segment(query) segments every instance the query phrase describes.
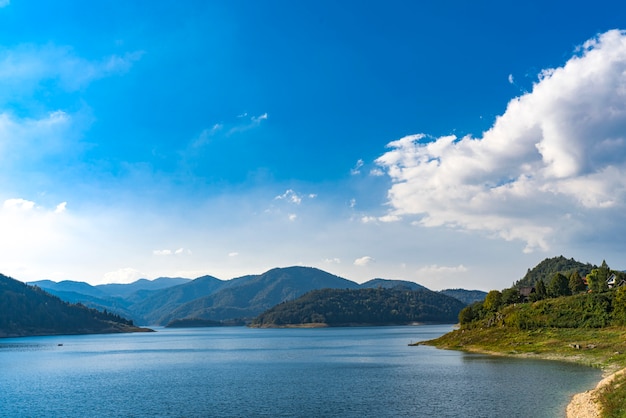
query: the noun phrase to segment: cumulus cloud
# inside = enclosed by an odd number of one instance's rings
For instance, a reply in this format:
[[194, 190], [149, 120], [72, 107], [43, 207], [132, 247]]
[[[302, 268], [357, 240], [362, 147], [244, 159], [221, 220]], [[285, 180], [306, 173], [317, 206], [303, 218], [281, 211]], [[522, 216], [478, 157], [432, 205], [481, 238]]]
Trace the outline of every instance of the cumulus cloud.
[[334, 257], [336, 258], [327, 258], [322, 261], [326, 264], [341, 264], [341, 262], [340, 258], [338, 258]]
[[375, 161], [393, 181], [387, 195], [391, 209], [389, 216], [401, 217], [418, 216], [417, 224], [429, 227], [442, 226], [489, 233], [507, 240], [521, 240], [526, 243], [526, 253], [538, 249], [546, 250], [557, 233], [581, 224], [595, 215], [612, 216], [614, 226], [624, 224], [623, 208], [626, 200], [626, 32], [613, 29], [584, 43], [563, 67], [543, 70], [531, 91], [510, 101], [504, 114], [498, 117], [492, 127], [479, 138], [447, 136], [435, 138], [422, 134], [410, 135], [388, 144], [390, 150]]
[[14, 210], [19, 210], [24, 211], [31, 210], [35, 207], [35, 202], [27, 200], [20, 198], [11, 198], [13, 199], [8, 199], [4, 201], [3, 206], [5, 209]]
[[375, 261], [374, 258], [373, 258], [369, 256], [365, 256], [354, 260], [354, 263], [352, 263], [356, 266], [366, 266], [370, 264]]

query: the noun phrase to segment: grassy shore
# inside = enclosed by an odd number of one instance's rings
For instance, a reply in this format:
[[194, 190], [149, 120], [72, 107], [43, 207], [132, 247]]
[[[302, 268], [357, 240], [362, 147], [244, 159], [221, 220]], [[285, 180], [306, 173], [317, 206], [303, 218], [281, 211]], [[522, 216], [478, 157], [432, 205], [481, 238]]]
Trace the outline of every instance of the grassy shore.
[[[547, 359], [573, 362], [588, 366], [601, 368], [607, 375], [626, 368], [626, 327], [612, 327], [595, 329], [579, 328], [548, 328], [525, 331], [499, 327], [492, 328], [458, 329], [433, 340], [415, 343], [414, 345], [428, 345], [441, 348], [496, 355]], [[600, 390], [597, 397], [603, 417], [626, 417], [626, 375], [622, 374]]]

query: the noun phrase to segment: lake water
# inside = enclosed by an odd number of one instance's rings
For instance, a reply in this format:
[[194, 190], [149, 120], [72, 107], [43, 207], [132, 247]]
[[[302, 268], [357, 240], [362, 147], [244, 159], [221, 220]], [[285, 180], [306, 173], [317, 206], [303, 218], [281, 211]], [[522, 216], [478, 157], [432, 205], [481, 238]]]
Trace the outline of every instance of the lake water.
[[427, 346], [409, 347], [408, 343], [434, 338], [450, 330], [451, 326], [427, 326], [304, 329], [250, 329], [242, 327], [190, 329], [160, 329], [155, 333], [17, 338], [0, 340], [0, 417], [81, 417], [90, 416], [135, 417], [512, 417], [562, 417], [572, 394], [592, 388], [600, 378], [600, 370], [558, 362], [511, 359], [440, 350]]

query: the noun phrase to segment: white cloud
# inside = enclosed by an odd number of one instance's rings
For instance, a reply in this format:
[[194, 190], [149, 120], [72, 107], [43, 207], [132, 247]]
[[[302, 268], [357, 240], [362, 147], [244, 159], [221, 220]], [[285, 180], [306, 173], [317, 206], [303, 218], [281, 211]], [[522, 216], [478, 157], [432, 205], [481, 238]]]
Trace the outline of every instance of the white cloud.
[[129, 283], [133, 282], [142, 278], [146, 278], [145, 274], [138, 270], [133, 268], [122, 268], [117, 270], [105, 273], [102, 279], [102, 283], [108, 284], [113, 283]]
[[10, 0], [0, 0], [0, 8], [2, 8], [8, 6], [10, 4]]
[[55, 111], [49, 113], [46, 117], [39, 119], [19, 119], [7, 113], [0, 113], [0, 161], [3, 161], [3, 165], [14, 164], [22, 158], [38, 159], [50, 154], [56, 154], [64, 152], [68, 149], [68, 144], [72, 143], [72, 134], [71, 130], [74, 126], [74, 121], [70, 115], [62, 111]]
[[183, 255], [181, 254], [191, 254], [191, 250], [186, 250], [183, 248], [179, 248], [175, 250], [168, 249], [154, 250], [152, 251], [153, 255], [160, 256]]
[[68, 202], [63, 202], [59, 204], [56, 207], [54, 212], [57, 213], [62, 213], [66, 211], [67, 203]]
[[408, 136], [388, 144], [389, 151], [375, 161], [389, 175], [393, 183], [388, 192], [391, 217], [419, 216], [419, 224], [428, 227], [443, 226], [472, 231], [483, 231], [507, 240], [523, 240], [526, 244], [526, 253], [538, 249], [546, 250], [557, 237], [600, 216], [609, 217], [614, 226], [624, 224], [624, 208], [626, 201], [626, 32], [614, 30], [587, 41], [563, 67], [542, 71], [531, 92], [510, 101], [504, 114], [498, 117], [494, 125], [479, 138], [450, 136], [434, 138], [421, 134]]
[[440, 266], [436, 264], [432, 264], [434, 265], [425, 266], [416, 271], [421, 274], [431, 274], [452, 273], [463, 273], [469, 271], [464, 265], [452, 266]]
[[[302, 196], [298, 195], [294, 190], [290, 189], [288, 189], [281, 195], [276, 196], [275, 199], [278, 200], [284, 200], [290, 203], [292, 203], [298, 205], [302, 202]], [[309, 195], [310, 198], [316, 196], [314, 195]]]
[[19, 198], [11, 198], [13, 199], [8, 199], [4, 201], [3, 206], [5, 209], [14, 210], [19, 210], [24, 211], [33, 209], [35, 205], [35, 202]]
[[334, 257], [336, 258], [327, 258], [322, 261], [326, 264], [341, 264], [341, 262], [340, 258], [338, 258]]
[[373, 258], [369, 256], [365, 256], [354, 260], [354, 263], [352, 263], [356, 266], [366, 266], [370, 264], [375, 261], [374, 258]]
[[227, 255], [230, 257], [236, 257], [240, 254], [237, 252], [231, 252]]
[[[251, 116], [248, 121], [243, 122], [239, 122], [234, 126], [228, 130], [227, 135], [244, 132], [249, 130], [260, 126], [263, 121], [268, 120], [268, 113], [265, 113], [258, 116]], [[238, 116], [238, 119], [244, 120], [248, 113]]]
[[72, 48], [65, 46], [57, 46], [50, 44], [42, 46], [26, 44], [10, 49], [0, 49], [0, 81], [15, 93], [17, 91], [31, 90], [45, 80], [56, 80], [59, 86], [69, 91], [77, 90], [86, 86], [94, 80], [117, 74], [127, 72], [135, 61], [139, 60], [144, 53], [136, 52], [128, 53], [122, 56], [114, 55], [105, 57], [98, 61], [90, 61], [76, 55]]
[[508, 81], [510, 84], [514, 84], [514, 78], [512, 74], [509, 74], [508, 77]]
[[293, 221], [292, 222], [296, 220], [297, 219], [297, 215], [292, 213], [293, 214], [289, 214], [288, 217], [289, 221]]
[[351, 170], [351, 175], [356, 175], [360, 174], [361, 171], [360, 170], [363, 166], [364, 165], [364, 161], [361, 159], [359, 159]]

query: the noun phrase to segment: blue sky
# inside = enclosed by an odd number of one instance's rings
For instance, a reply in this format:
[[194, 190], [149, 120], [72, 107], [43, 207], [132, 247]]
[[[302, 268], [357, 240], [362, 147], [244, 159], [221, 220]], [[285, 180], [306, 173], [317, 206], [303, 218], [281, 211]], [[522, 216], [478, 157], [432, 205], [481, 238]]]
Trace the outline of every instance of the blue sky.
[[510, 286], [543, 258], [560, 255], [624, 270], [626, 243], [626, 32], [626, 7], [616, 1], [597, 1], [591, 7], [579, 2], [425, 1], [267, 1], [105, 2], [0, 0], [0, 272], [22, 280], [80, 280], [94, 284], [170, 276], [196, 277], [207, 274], [226, 279], [292, 265], [314, 266], [360, 283], [376, 277], [411, 280], [432, 288], [501, 289]]

